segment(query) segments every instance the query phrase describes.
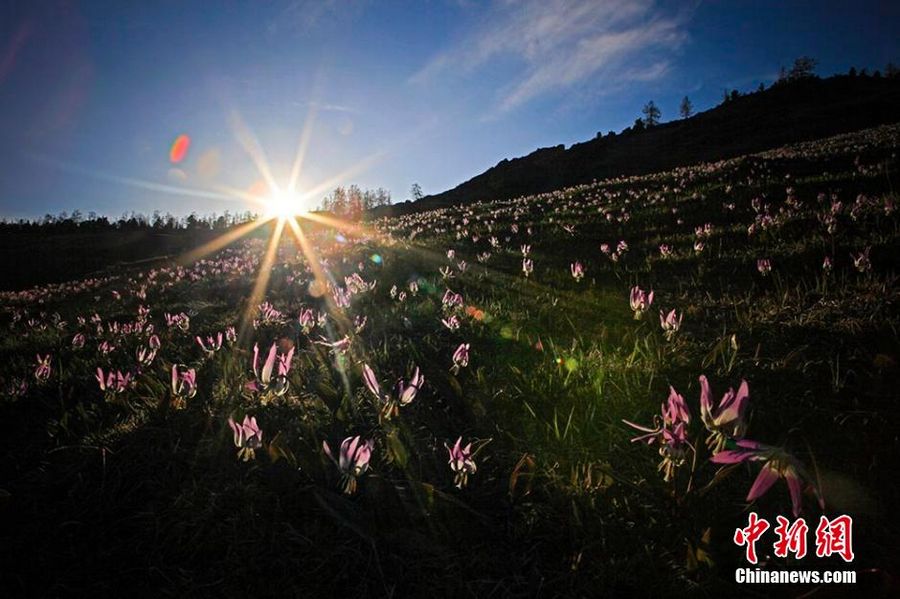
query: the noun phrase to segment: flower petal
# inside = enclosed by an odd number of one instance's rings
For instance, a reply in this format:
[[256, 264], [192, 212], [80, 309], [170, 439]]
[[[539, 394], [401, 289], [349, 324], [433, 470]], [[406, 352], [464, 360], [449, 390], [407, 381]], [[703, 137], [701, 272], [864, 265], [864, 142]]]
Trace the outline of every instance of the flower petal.
[[778, 472], [771, 464], [767, 463], [761, 470], [754, 482], [746, 498], [747, 501], [753, 501], [765, 494], [778, 479], [780, 477]]

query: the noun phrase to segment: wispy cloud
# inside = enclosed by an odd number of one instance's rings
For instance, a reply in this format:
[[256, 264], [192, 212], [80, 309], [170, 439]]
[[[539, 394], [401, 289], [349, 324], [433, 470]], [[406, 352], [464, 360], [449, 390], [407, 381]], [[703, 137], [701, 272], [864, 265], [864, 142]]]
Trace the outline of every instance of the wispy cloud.
[[274, 18], [267, 23], [267, 30], [269, 35], [284, 33], [305, 33], [319, 26], [324, 22], [339, 19], [356, 18], [366, 7], [368, 0], [287, 0]]
[[685, 15], [660, 8], [654, 0], [499, 0], [485, 14], [481, 26], [435, 57], [410, 79], [414, 83], [423, 83], [455, 74], [466, 76], [511, 59], [511, 65], [498, 69], [506, 76], [498, 82], [498, 112], [505, 112], [547, 93], [585, 86], [618, 86], [627, 81], [649, 81], [663, 76], [669, 70], [671, 54], [687, 39]]
[[358, 114], [360, 111], [356, 108], [342, 104], [309, 100], [311, 101], [294, 101], [290, 103], [295, 106], [302, 106], [314, 108], [316, 111], [327, 112], [334, 112], [354, 114]]

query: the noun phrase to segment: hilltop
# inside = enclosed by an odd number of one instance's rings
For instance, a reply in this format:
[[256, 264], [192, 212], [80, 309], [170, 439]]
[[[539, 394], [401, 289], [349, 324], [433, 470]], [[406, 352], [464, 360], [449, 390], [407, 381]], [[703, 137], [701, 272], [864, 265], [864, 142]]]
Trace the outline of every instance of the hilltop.
[[816, 139], [888, 123], [900, 122], [900, 78], [840, 75], [824, 79], [812, 77], [775, 85], [762, 91], [739, 96], [689, 118], [664, 123], [641, 130], [628, 129], [618, 134], [602, 135], [567, 148], [563, 145], [541, 148], [523, 157], [502, 160], [495, 166], [450, 190], [374, 212], [377, 216], [408, 213], [487, 200], [498, 200], [538, 193], [617, 176], [646, 174], [697, 163], [714, 161], [769, 149], [786, 144]]

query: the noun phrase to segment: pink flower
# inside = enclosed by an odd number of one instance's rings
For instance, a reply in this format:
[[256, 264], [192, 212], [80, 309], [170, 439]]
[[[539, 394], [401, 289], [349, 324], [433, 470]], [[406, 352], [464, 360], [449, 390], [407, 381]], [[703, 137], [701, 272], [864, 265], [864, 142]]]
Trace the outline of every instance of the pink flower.
[[272, 376], [275, 368], [277, 345], [273, 343], [260, 371], [259, 366], [259, 351], [258, 344], [254, 345], [253, 371], [256, 380], [246, 385], [252, 391], [278, 397], [283, 396], [288, 390], [289, 386], [287, 377], [294, 351], [293, 346], [288, 353], [277, 356], [278, 362], [278, 368], [277, 375]]
[[444, 309], [452, 309], [463, 305], [464, 301], [463, 296], [448, 289], [447, 289], [442, 299], [442, 302]]
[[298, 320], [305, 333], [309, 333], [310, 330], [316, 325], [316, 321], [314, 313], [311, 308], [304, 308], [299, 315]]
[[52, 363], [52, 356], [48, 354], [44, 356], [37, 354], [36, 359], [37, 364], [34, 371], [34, 376], [38, 384], [43, 384], [47, 382], [51, 376], [52, 370], [51, 361]]
[[528, 258], [524, 258], [522, 262], [522, 269], [524, 274], [527, 279], [533, 271], [534, 265], [532, 260]]
[[398, 383], [398, 387], [397, 392], [399, 404], [405, 406], [414, 400], [418, 392], [423, 387], [425, 380], [425, 376], [421, 375], [418, 367], [416, 367], [414, 374], [407, 386], [402, 379]]
[[[743, 439], [736, 441], [737, 449], [721, 450], [709, 459], [715, 464], [735, 464], [747, 461], [760, 461], [764, 464], [748, 493], [746, 501], [753, 501], [764, 495], [779, 478], [785, 478], [791, 498], [794, 517], [798, 517], [802, 509], [802, 495], [804, 481], [810, 480], [801, 464], [790, 454], [780, 448], [769, 446], [753, 441]], [[824, 501], [814, 485], [807, 483], [808, 488], [816, 495], [820, 507], [824, 510]]]
[[441, 320], [441, 321], [445, 327], [452, 331], [458, 330], [460, 326], [459, 318], [455, 315], [451, 315], [449, 318], [445, 318]]
[[633, 438], [631, 442], [646, 442], [649, 446], [658, 441], [659, 447], [659, 453], [663, 458], [658, 467], [664, 474], [664, 480], [668, 482], [673, 478], [677, 468], [684, 464], [687, 453], [687, 449], [692, 447], [688, 441], [686, 428], [690, 421], [690, 415], [683, 397], [672, 386], [666, 403], [661, 406], [661, 416], [654, 416], [654, 428], [646, 427], [623, 419], [624, 423], [644, 433]]
[[472, 455], [472, 444], [470, 443], [464, 447], [461, 446], [461, 437], [459, 437], [452, 448], [445, 444], [449, 454], [449, 465], [451, 469], [455, 474], [454, 483], [457, 488], [462, 489], [466, 484], [469, 475], [475, 473], [477, 468]]
[[469, 352], [470, 344], [464, 343], [459, 345], [452, 356], [453, 364], [450, 371], [457, 375], [460, 369], [468, 366], [469, 360]]
[[770, 260], [766, 258], [762, 258], [757, 260], [757, 269], [763, 276], [767, 276], [771, 272], [772, 268]]
[[183, 332], [187, 332], [189, 330], [190, 320], [186, 314], [182, 313], [174, 315], [167, 313], [164, 315], [168, 327], [172, 328], [176, 328]]
[[320, 337], [320, 340], [313, 342], [319, 345], [327, 347], [333, 350], [336, 354], [343, 355], [349, 350], [351, 343], [350, 335], [345, 335], [344, 337], [333, 342], [324, 337]]
[[570, 265], [571, 274], [574, 279], [579, 282], [583, 279], [585, 275], [585, 271], [583, 266], [580, 262], [576, 261]]
[[631, 290], [630, 295], [630, 306], [634, 313], [634, 318], [638, 320], [642, 318], [645, 311], [652, 305], [654, 294], [652, 290], [648, 293], [644, 291], [638, 286], [634, 286]]
[[671, 340], [680, 329], [681, 323], [684, 315], [676, 315], [676, 310], [672, 309], [667, 315], [661, 309], [659, 314], [661, 327], [663, 330], [667, 340]]
[[105, 375], [103, 369], [98, 366], [95, 377], [98, 381], [101, 391], [112, 394], [116, 394], [121, 393], [127, 389], [131, 383], [131, 374], [118, 371], [114, 372], [110, 371]]
[[363, 378], [366, 386], [370, 392], [381, 405], [379, 414], [381, 419], [386, 420], [398, 414], [400, 406], [404, 406], [412, 402], [426, 380], [417, 366], [408, 386], [402, 379], [398, 381], [396, 399], [387, 393], [382, 392], [379, 382], [373, 370], [365, 363], [363, 369]]
[[367, 471], [374, 446], [373, 440], [362, 441], [360, 436], [345, 438], [340, 447], [339, 455], [336, 460], [327, 442], [323, 441], [323, 451], [332, 461], [341, 473], [344, 493], [349, 495], [355, 492], [357, 485], [357, 479]]
[[366, 326], [367, 322], [367, 316], [361, 315], [357, 315], [354, 319], [354, 330], [356, 334], [360, 334]]
[[179, 400], [183, 400], [193, 398], [196, 394], [197, 389], [196, 384], [196, 375], [195, 370], [184, 367], [179, 368], [179, 365], [173, 365], [171, 372], [171, 385], [173, 396]]
[[150, 366], [154, 360], [156, 356], [158, 350], [142, 346], [136, 350], [136, 358], [138, 363], [143, 366]]
[[704, 374], [699, 377], [701, 388], [701, 418], [707, 430], [711, 433], [707, 440], [707, 444], [714, 453], [720, 452], [729, 438], [739, 439], [744, 436], [746, 429], [745, 414], [749, 399], [749, 389], [746, 381], [742, 380], [736, 393], [731, 387], [721, 399], [716, 410], [712, 406], [712, 395], [708, 381]]
[[233, 432], [234, 445], [239, 449], [237, 456], [246, 462], [255, 457], [255, 450], [262, 446], [262, 441], [263, 433], [257, 423], [256, 418], [245, 415], [243, 422], [238, 425], [230, 416], [228, 422]]
[[872, 267], [869, 256], [872, 248], [868, 247], [858, 253], [851, 253], [851, 258], [855, 267], [859, 273], [864, 273], [870, 271]]
[[199, 336], [196, 337], [196, 341], [201, 348], [208, 356], [212, 356], [216, 352], [221, 349], [223, 341], [223, 333], [219, 332], [215, 337], [211, 336], [207, 336], [205, 341]]

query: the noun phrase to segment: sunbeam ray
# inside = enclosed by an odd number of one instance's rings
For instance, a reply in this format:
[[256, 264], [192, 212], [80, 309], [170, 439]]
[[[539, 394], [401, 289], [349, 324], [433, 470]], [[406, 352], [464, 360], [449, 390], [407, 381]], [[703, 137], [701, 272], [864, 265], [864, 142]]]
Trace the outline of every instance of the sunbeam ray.
[[278, 251], [278, 247], [285, 222], [280, 219], [276, 224], [265, 254], [260, 262], [260, 267], [250, 296], [241, 317], [238, 330], [238, 339], [241, 343], [246, 340], [253, 312], [264, 298], [276, 256]]
[[239, 196], [215, 191], [210, 191], [193, 188], [179, 187], [128, 177], [110, 174], [73, 163], [59, 160], [38, 154], [27, 154], [30, 158], [53, 166], [63, 171], [86, 176], [94, 179], [123, 185], [141, 189], [194, 198], [233, 201], [244, 199]]
[[178, 258], [178, 263], [185, 265], [192, 263], [201, 258], [216, 252], [250, 233], [269, 221], [259, 218], [254, 220], [244, 223], [199, 247], [189, 252]]
[[237, 110], [232, 110], [229, 114], [229, 122], [237, 140], [251, 159], [271, 192], [273, 193], [281, 191], [272, 173], [264, 150], [255, 135], [249, 127], [243, 120]]
[[311, 137], [317, 108], [316, 103], [311, 103], [307, 115], [298, 143], [298, 149], [291, 170], [286, 188], [286, 193], [291, 194], [296, 193], [296, 187]]

